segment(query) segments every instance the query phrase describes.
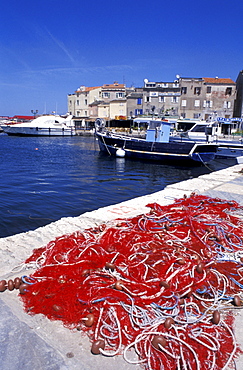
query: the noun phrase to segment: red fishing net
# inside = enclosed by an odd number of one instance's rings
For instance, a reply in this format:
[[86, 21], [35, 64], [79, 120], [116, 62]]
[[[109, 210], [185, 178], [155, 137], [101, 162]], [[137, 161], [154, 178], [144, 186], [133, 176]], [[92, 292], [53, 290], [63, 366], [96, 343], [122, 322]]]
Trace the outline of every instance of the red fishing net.
[[149, 204], [150, 209], [148, 213], [133, 218], [116, 220], [85, 231], [62, 236], [51, 242], [46, 247], [38, 249], [26, 260], [26, 264], [35, 266], [35, 271], [31, 276], [22, 278], [24, 282], [21, 292], [21, 297], [26, 311], [30, 314], [42, 314], [53, 320], [61, 320], [66, 327], [87, 332], [91, 342], [91, 352], [95, 354], [101, 353], [110, 356], [122, 353], [127, 363], [140, 363], [147, 369], [187, 369], [220, 370], [225, 369], [233, 360], [239, 350], [234, 338], [233, 329], [232, 309], [241, 306], [243, 282], [243, 220], [241, 214], [242, 208], [235, 202], [193, 194], [189, 198], [177, 199], [172, 205], [162, 206], [156, 203]]

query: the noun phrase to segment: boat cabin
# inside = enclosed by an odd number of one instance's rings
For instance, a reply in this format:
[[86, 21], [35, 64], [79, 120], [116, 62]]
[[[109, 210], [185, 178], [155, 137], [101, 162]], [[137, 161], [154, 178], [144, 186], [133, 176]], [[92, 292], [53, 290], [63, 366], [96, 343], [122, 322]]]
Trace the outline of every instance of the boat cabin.
[[197, 122], [192, 128], [186, 132], [186, 134], [190, 139], [195, 140], [205, 140], [210, 138], [208, 137], [212, 137], [217, 136], [221, 134], [221, 126], [216, 122], [211, 123], [205, 122]]
[[133, 120], [139, 125], [142, 124], [147, 127], [146, 134], [146, 141], [151, 142], [169, 142], [170, 135], [171, 131], [171, 124], [169, 121], [165, 120], [157, 119], [143, 117], [141, 118], [137, 118]]
[[197, 120], [181, 119], [177, 121], [177, 132], [182, 136], [186, 136], [193, 140], [204, 140], [210, 138], [216, 137], [222, 135], [230, 135], [242, 130], [242, 118], [227, 118], [217, 117], [217, 119], [210, 121]]
[[171, 126], [170, 122], [166, 121], [150, 121], [149, 124], [148, 129], [147, 127], [146, 141], [151, 142], [169, 142]]

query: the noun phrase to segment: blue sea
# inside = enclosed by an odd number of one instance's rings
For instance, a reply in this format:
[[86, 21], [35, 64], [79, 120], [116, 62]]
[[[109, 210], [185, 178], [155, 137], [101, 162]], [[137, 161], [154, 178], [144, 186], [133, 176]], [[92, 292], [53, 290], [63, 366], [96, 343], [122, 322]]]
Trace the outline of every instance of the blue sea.
[[136, 197], [149, 194], [164, 189], [167, 185], [227, 167], [230, 163], [221, 160], [210, 163], [207, 167], [181, 167], [142, 162], [123, 158], [110, 157], [100, 153], [97, 140], [93, 137], [84, 137], [80, 136], [68, 137], [16, 137], [0, 134], [1, 169], [0, 196], [0, 238], [34, 229], [52, 222], [64, 217], [75, 217], [85, 212], [94, 210], [109, 205], [118, 203]]

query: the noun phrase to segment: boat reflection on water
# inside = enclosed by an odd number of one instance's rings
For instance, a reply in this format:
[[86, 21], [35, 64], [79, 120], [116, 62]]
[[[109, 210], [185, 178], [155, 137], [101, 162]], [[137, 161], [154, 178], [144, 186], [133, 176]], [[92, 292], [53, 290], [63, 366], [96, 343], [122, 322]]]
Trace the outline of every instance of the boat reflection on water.
[[125, 158], [123, 157], [117, 157], [116, 160], [116, 169], [118, 173], [124, 173], [125, 171]]

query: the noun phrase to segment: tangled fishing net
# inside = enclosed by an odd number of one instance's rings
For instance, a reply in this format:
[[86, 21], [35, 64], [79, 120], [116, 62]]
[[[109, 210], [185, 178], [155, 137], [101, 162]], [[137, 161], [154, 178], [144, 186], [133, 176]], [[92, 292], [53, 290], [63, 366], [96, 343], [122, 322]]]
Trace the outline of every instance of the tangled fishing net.
[[[161, 206], [156, 203], [148, 204], [148, 213], [127, 219], [119, 219], [84, 231], [62, 236], [49, 243], [46, 247], [34, 250], [33, 254], [25, 262], [27, 266], [35, 266], [35, 271], [31, 276], [23, 277], [22, 293], [21, 297], [26, 311], [30, 314], [43, 314], [51, 320], [61, 320], [66, 327], [86, 332], [91, 340], [91, 353], [112, 356], [122, 353], [127, 363], [139, 363], [146, 369], [156, 369], [173, 370], [184, 369], [199, 370], [226, 369], [240, 351], [234, 337], [232, 308], [238, 308], [242, 305], [243, 279], [243, 229], [242, 208], [235, 202], [193, 194], [191, 196], [178, 199], [171, 205]], [[134, 352], [138, 359], [134, 361]]]

